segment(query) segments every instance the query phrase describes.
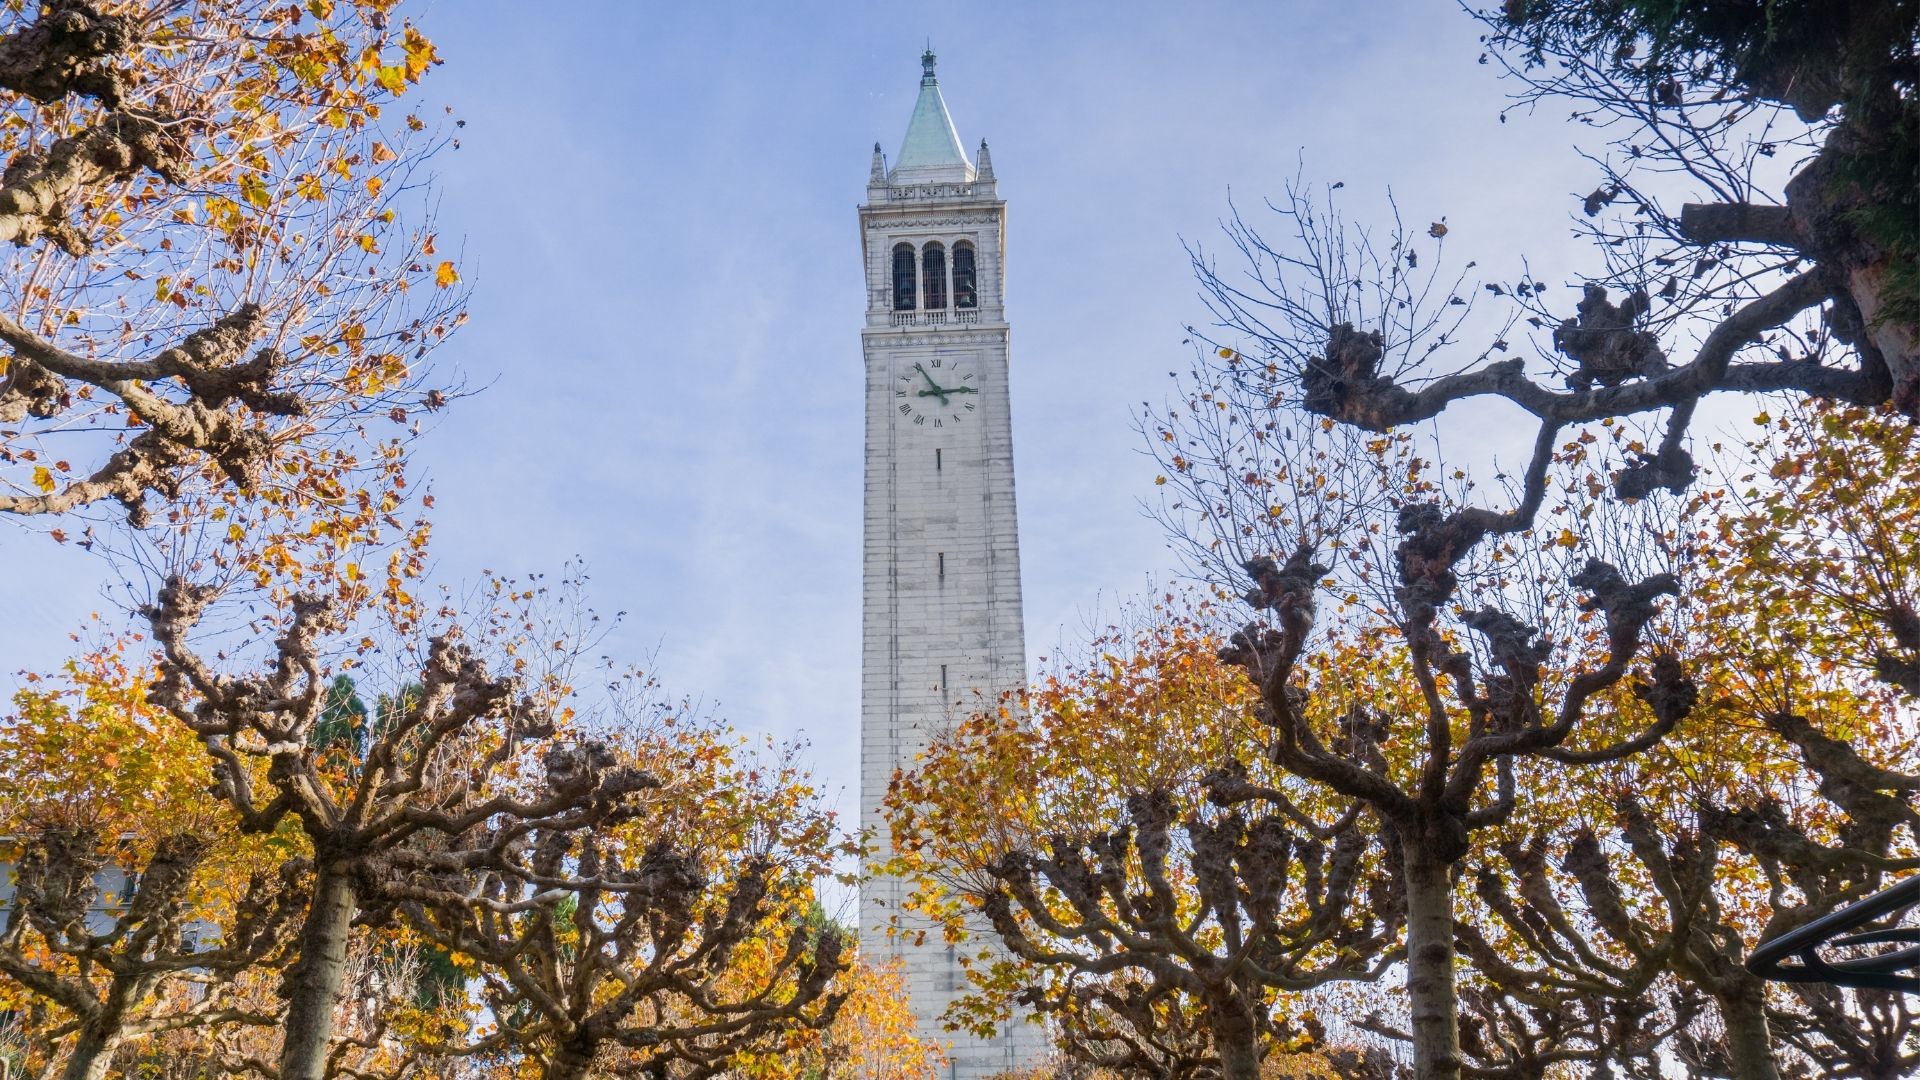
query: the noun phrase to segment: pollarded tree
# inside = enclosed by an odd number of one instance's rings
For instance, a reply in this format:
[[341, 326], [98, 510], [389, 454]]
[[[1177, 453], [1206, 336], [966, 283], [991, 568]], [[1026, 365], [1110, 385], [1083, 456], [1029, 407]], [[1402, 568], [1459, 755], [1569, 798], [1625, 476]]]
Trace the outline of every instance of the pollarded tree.
[[[592, 640], [591, 615], [571, 608], [560, 622], [543, 621], [546, 589], [511, 590], [496, 581], [496, 608], [456, 625], [447, 619], [421, 647], [408, 637], [423, 618], [413, 602], [378, 605], [364, 590], [297, 592], [279, 609], [260, 612], [253, 625], [278, 630], [266, 654], [203, 655], [192, 638], [218, 597], [216, 590], [175, 577], [145, 613], [162, 658], [161, 673], [146, 698], [196, 735], [212, 762], [213, 797], [232, 807], [243, 830], [262, 834], [293, 826], [312, 851], [313, 882], [288, 973], [278, 1080], [320, 1080], [324, 1072], [354, 927], [391, 910], [394, 884], [422, 859], [451, 860], [471, 872], [439, 883], [453, 897], [467, 896], [483, 868], [517, 866], [511, 855], [533, 833], [559, 838], [630, 816], [632, 799], [658, 784], [647, 772], [609, 758], [603, 746], [572, 727], [570, 663]], [[405, 683], [418, 683], [369, 735], [362, 757], [315, 752], [316, 736], [332, 715], [334, 676], [377, 660], [385, 640]], [[320, 577], [311, 588], [340, 584]]]
[[[123, 1045], [144, 1043], [166, 1032], [192, 1029], [204, 1036], [227, 1024], [272, 1025], [276, 1014], [234, 993], [234, 979], [256, 967], [275, 969], [300, 910], [306, 862], [258, 839], [242, 837], [229, 810], [204, 798], [197, 741], [138, 700], [137, 679], [93, 680], [76, 663], [70, 696], [50, 686], [16, 695], [17, 713], [0, 726], [0, 819], [6, 840], [10, 892], [0, 924], [0, 976], [10, 1007], [47, 1018], [33, 1032], [36, 1049], [51, 1056], [64, 1080], [98, 1080]], [[99, 653], [90, 667], [116, 667], [118, 658]]]
[[[1681, 589], [1681, 577], [1627, 577], [1598, 562], [1552, 583], [1584, 590], [1591, 623], [1541, 627], [1538, 611], [1568, 611], [1539, 575], [1502, 569], [1515, 549], [1597, 546], [1587, 513], [1539, 532], [1557, 459], [1590, 507], [1607, 482], [1647, 522], [1678, 570], [1705, 547], [1667, 527], [1659, 491], [1684, 492], [1696, 475], [1687, 435], [1700, 400], [1715, 391], [1793, 391], [1841, 401], [1911, 407], [1915, 398], [1913, 5], [1900, 1], [1826, 5], [1525, 2], [1488, 14], [1490, 43], [1534, 103], [1569, 103], [1619, 151], [1582, 207], [1601, 264], [1579, 282], [1571, 311], [1523, 265], [1500, 281], [1437, 276], [1438, 254], [1397, 225], [1384, 234], [1353, 227], [1297, 189], [1277, 205], [1286, 235], [1275, 244], [1236, 217], [1228, 234], [1246, 258], [1245, 275], [1226, 274], [1197, 251], [1194, 262], [1218, 322], [1219, 363], [1201, 370], [1186, 406], [1151, 427], [1176, 494], [1169, 517], [1211, 580], [1226, 582], [1243, 563], [1252, 605], [1269, 612], [1232, 654], [1259, 682], [1280, 733], [1274, 752], [1290, 770], [1381, 806], [1384, 817], [1423, 824], [1428, 840], [1404, 845], [1448, 864], [1466, 853], [1471, 830], [1500, 823], [1523, 785], [1510, 756], [1588, 766], [1653, 745], [1690, 712], [1696, 658], [1656, 656], [1636, 689], [1624, 681], [1662, 594]], [[1402, 479], [1359, 498], [1321, 463], [1348, 460], [1363, 431], [1388, 440], [1473, 398], [1518, 408], [1535, 440], [1504, 512], [1475, 508], [1467, 473], [1451, 509]], [[1358, 639], [1364, 656], [1387, 648], [1406, 658], [1417, 696], [1356, 702], [1407, 716], [1407, 730], [1384, 744], [1423, 743], [1424, 760], [1384, 774], [1327, 753], [1312, 712], [1314, 687], [1288, 688], [1309, 649], [1315, 586], [1322, 577], [1379, 632]], [[1452, 965], [1448, 927], [1410, 914], [1411, 1033], [1423, 1077], [1458, 1074], [1452, 997], [1429, 983]], [[1664, 434], [1628, 440], [1629, 459], [1615, 470], [1576, 460], [1596, 433], [1572, 426], [1664, 415]], [[1409, 863], [1408, 903], [1437, 914], [1452, 901], [1444, 877]], [[1328, 503], [1372, 513], [1374, 529], [1325, 528]], [[1503, 326], [1475, 323], [1473, 299], [1487, 292], [1511, 307]], [[1275, 494], [1299, 490], [1303, 473], [1329, 493], [1311, 514]], [[1521, 322], [1541, 331], [1533, 359], [1513, 355]], [[1784, 152], [1814, 155], [1791, 181], [1771, 163]], [[1579, 725], [1619, 737], [1573, 748]], [[1401, 535], [1388, 555], [1381, 510]], [[1289, 456], [1272, 449], [1290, 438], [1305, 449]]]
[[1022, 698], [988, 709], [934, 744], [918, 767], [897, 777], [886, 799], [902, 871], [922, 878], [916, 901], [959, 934], [969, 911], [980, 911], [1014, 958], [980, 973], [971, 1017], [988, 1021], [1010, 1002], [1055, 1016], [1069, 1057], [1128, 1076], [1253, 1078], [1276, 1043], [1275, 997], [1341, 981], [1375, 979], [1399, 957], [1398, 837], [1376, 840], [1354, 799], [1289, 798], [1259, 752], [1258, 700], [1217, 657], [1205, 624], [1168, 619], [1135, 635], [1115, 630], [1093, 644], [1086, 664], [1064, 668]]
[[[1568, 830], [1565, 809], [1584, 785], [1578, 776], [1556, 777], [1563, 798], [1527, 841], [1510, 839], [1474, 868], [1475, 898], [1484, 913], [1461, 927], [1460, 947], [1477, 975], [1503, 996], [1564, 1016], [1599, 1001], [1645, 1018], [1597, 1043], [1589, 1033], [1560, 1052], [1565, 1059], [1599, 1061], [1623, 1050], [1644, 1058], [1661, 1049], [1689, 1062], [1694, 1073], [1755, 1080], [1794, 1076], [1892, 1077], [1909, 1072], [1920, 1053], [1920, 1026], [1891, 993], [1816, 986], [1773, 987], [1743, 966], [1755, 943], [1880, 888], [1886, 872], [1915, 868], [1913, 837], [1887, 828], [1887, 811], [1907, 817], [1917, 778], [1872, 764], [1803, 718], [1773, 714], [1764, 732], [1741, 720], [1750, 704], [1728, 685], [1708, 716], [1642, 761], [1596, 784], [1613, 799], [1613, 814]], [[1810, 668], [1794, 679], [1803, 709], [1826, 726], [1849, 727], [1884, 703], [1884, 697], [1851, 695]], [[1544, 1058], [1557, 1040], [1541, 1038], [1514, 1048]]]
[[[831, 1026], [849, 991], [850, 959], [841, 930], [815, 917], [814, 883], [850, 850], [792, 757], [744, 758], [728, 730], [666, 711], [590, 750], [606, 757], [596, 768], [647, 774], [658, 786], [646, 801], [607, 815], [588, 831], [570, 821], [525, 828], [511, 819], [478, 822], [473, 835], [453, 837], [446, 853], [411, 850], [394, 859], [401, 872], [386, 888], [412, 928], [474, 970], [495, 1028], [444, 1050], [467, 1057], [511, 1053], [539, 1063], [547, 1080], [580, 1080], [590, 1074], [688, 1080], [728, 1073], [783, 1075], [772, 1067], [801, 1059], [812, 1036]], [[471, 850], [495, 852], [473, 887], [458, 888], [472, 873]]]
[[[1541, 762], [1590, 765], [1622, 760], [1656, 743], [1688, 715], [1697, 693], [1684, 664], [1662, 648], [1642, 656], [1663, 599], [1678, 592], [1687, 553], [1671, 532], [1645, 539], [1627, 530], [1589, 464], [1591, 434], [1561, 439], [1556, 424], [1543, 427], [1502, 511], [1478, 507], [1470, 480], [1420, 459], [1410, 435], [1373, 436], [1297, 409], [1285, 365], [1224, 348], [1195, 367], [1183, 400], [1145, 421], [1163, 471], [1164, 516], [1198, 572], [1243, 594], [1255, 617], [1234, 633], [1220, 655], [1249, 678], [1268, 737], [1262, 752], [1292, 784], [1366, 806], [1402, 852], [1395, 868], [1404, 902], [1407, 999], [1416, 1069], [1422, 1079], [1460, 1076], [1455, 877], [1479, 837], [1512, 818], [1532, 770]], [[1412, 349], [1449, 331], [1421, 310], [1413, 275], [1385, 273], [1362, 289], [1340, 267], [1327, 278], [1342, 283], [1325, 301], [1368, 311]], [[1332, 264], [1344, 250], [1336, 220], [1299, 217], [1302, 240]], [[1384, 252], [1399, 266], [1416, 250], [1410, 237], [1395, 233]], [[1599, 557], [1602, 553], [1635, 570], [1631, 575]], [[1250, 791], [1255, 806], [1273, 796]]]
[[[1912, 553], [1920, 525], [1920, 476], [1911, 422], [1886, 410], [1799, 404], [1756, 417], [1762, 433], [1746, 447], [1723, 482], [1701, 497], [1719, 511], [1707, 614], [1723, 630], [1700, 647], [1724, 693], [1748, 720], [1746, 737], [1768, 750], [1754, 776], [1772, 779], [1719, 798], [1711, 827], [1757, 871], [1746, 887], [1748, 909], [1766, 914], [1754, 938], [1772, 938], [1882, 888], [1890, 875], [1920, 870], [1920, 765], [1912, 707], [1920, 637], [1914, 631], [1920, 572]], [[1774, 1035], [1830, 1075], [1890, 1076], [1911, 1069], [1920, 1045], [1912, 1014], [1887, 994], [1798, 986], [1770, 1014]]]
[[[301, 880], [290, 863], [283, 874], [257, 873], [218, 923], [208, 917], [219, 909], [199, 896], [219, 866], [206, 839], [182, 833], [166, 836], [145, 853], [138, 844], [86, 830], [45, 827], [15, 835], [14, 892], [0, 928], [0, 974], [71, 1018], [44, 1031], [45, 1046], [57, 1052], [62, 1080], [99, 1080], [106, 1075], [118, 1051], [165, 1033], [193, 1029], [203, 1037], [231, 1025], [273, 1026], [275, 1010], [255, 1010], [232, 993], [234, 978], [275, 960], [298, 913]], [[115, 882], [125, 891], [106, 891]]]
[[0, 144], [9, 158], [0, 186], [0, 236], [16, 245], [0, 272], [0, 339], [12, 352], [0, 365], [1, 513], [49, 516], [58, 540], [80, 530], [58, 517], [102, 505], [121, 508], [134, 523], [179, 524], [182, 497], [213, 500], [186, 517], [204, 522], [220, 504], [253, 527], [272, 515], [276, 497], [317, 490], [337, 501], [377, 456], [356, 448], [371, 417], [405, 421], [418, 396], [418, 361], [458, 317], [457, 273], [434, 255], [431, 230], [398, 214], [419, 200], [420, 166], [441, 138], [397, 101], [438, 59], [426, 36], [392, 18], [389, 0], [280, 5], [263, 0], [123, 1], [12, 4], [0, 22]]
[[[357, 812], [329, 799], [323, 766], [308, 761], [279, 775], [297, 794], [253, 803], [249, 761], [298, 759], [297, 749], [265, 747], [247, 734], [295, 729], [308, 746], [314, 701], [276, 698], [325, 661], [281, 652], [281, 661], [316, 665], [254, 678], [215, 672], [184, 637], [221, 585], [250, 580], [279, 614], [289, 648], [310, 647], [342, 606], [368, 602], [364, 547], [401, 537], [387, 559], [383, 599], [396, 619], [418, 617], [400, 585], [416, 566], [425, 531], [395, 518], [405, 481], [399, 444], [370, 426], [375, 418], [401, 433], [418, 395], [419, 362], [459, 319], [458, 273], [436, 254], [424, 216], [406, 222], [400, 212], [420, 204], [421, 165], [443, 138], [397, 101], [437, 61], [430, 41], [381, 0], [295, 4], [226, 0], [103, 3], [57, 0], [9, 7], [0, 26], [0, 144], [10, 156], [0, 184], [0, 233], [17, 245], [0, 277], [0, 338], [12, 351], [0, 364], [0, 512], [46, 519], [56, 540], [101, 538], [72, 516], [100, 506], [123, 510], [169, 583], [152, 607], [165, 649], [156, 703], [201, 722], [244, 828], [268, 832], [305, 811], [326, 845]], [[319, 863], [320, 900], [310, 909], [302, 946], [283, 1076], [309, 1075], [324, 1050], [329, 976], [341, 963], [337, 864]], [[490, 698], [450, 710], [464, 719], [499, 703]], [[451, 645], [438, 659], [459, 666], [459, 649]]]
[[[1545, 1020], [1520, 1037], [1463, 1039], [1467, 1061], [1477, 1069], [1543, 1077], [1553, 1062], [1578, 1063], [1602, 1075], [1615, 1068], [1633, 1075], [1659, 1075], [1661, 1052], [1673, 1052], [1675, 1038], [1686, 1039], [1699, 1013], [1714, 1011], [1728, 1037], [1727, 1048], [1746, 1055], [1742, 1077], [1772, 1076], [1771, 1051], [1765, 1039], [1765, 987], [1739, 966], [1746, 947], [1713, 893], [1721, 846], [1698, 830], [1661, 829], [1632, 796], [1622, 795], [1615, 807], [1620, 823], [1618, 833], [1566, 822], [1564, 812], [1525, 839], [1507, 838], [1472, 868], [1474, 916], [1461, 921], [1459, 948], [1489, 1002], [1468, 1011], [1485, 1014], [1512, 1004]], [[1478, 1015], [1481, 1028], [1499, 1028]]]
[[[1560, 1032], [1506, 1048], [1503, 1057], [1646, 1066], [1657, 1076], [1660, 1051], [1687, 1063], [1692, 1074], [1755, 1080], [1818, 1076], [1893, 1077], [1910, 1073], [1920, 1053], [1920, 1024], [1890, 993], [1819, 986], [1772, 987], [1742, 965], [1769, 922], [1795, 924], [1812, 911], [1831, 910], [1835, 896], [1855, 896], [1880, 861], [1899, 866], [1899, 859], [1850, 857], [1844, 845], [1822, 845], [1815, 821], [1832, 806], [1786, 807], [1776, 801], [1733, 811], [1709, 806], [1689, 828], [1658, 820], [1630, 799], [1622, 799], [1618, 835], [1576, 830], [1553, 860], [1543, 841], [1506, 845], [1507, 867], [1478, 867], [1475, 891], [1490, 914], [1462, 929], [1462, 953], [1502, 1000], [1527, 1002], [1549, 1015], [1568, 1015], [1595, 1002], [1630, 1021], [1596, 1042], [1587, 1031], [1571, 1046]], [[1806, 887], [1804, 905], [1780, 902], [1767, 918], [1768, 872]], [[1497, 1062], [1474, 1061], [1485, 1070]]]
[[[1910, 551], [1917, 523], [1911, 425], [1890, 415], [1838, 408], [1789, 408], [1722, 467], [1731, 473], [1699, 497], [1701, 514], [1688, 529], [1708, 547], [1683, 645], [1708, 703], [1657, 748], [1606, 773], [1552, 766], [1527, 786], [1560, 795], [1516, 816], [1505, 839], [1473, 861], [1477, 915], [1460, 927], [1461, 952], [1500, 998], [1566, 1017], [1596, 1000], [1649, 1009], [1639, 1028], [1599, 1041], [1592, 1032], [1535, 1029], [1492, 1050], [1511, 1064], [1606, 1051], [1666, 1049], [1701, 1074], [1763, 1080], [1802, 1075], [1895, 1076], [1912, 1070], [1920, 1032], [1896, 994], [1818, 986], [1772, 987], [1743, 966], [1754, 945], [1881, 888], [1890, 874], [1916, 869], [1920, 762], [1914, 760], [1908, 677], [1912, 646], [1899, 640], [1917, 581]], [[1482, 1070], [1500, 1065], [1466, 1045], [1469, 1061]]]

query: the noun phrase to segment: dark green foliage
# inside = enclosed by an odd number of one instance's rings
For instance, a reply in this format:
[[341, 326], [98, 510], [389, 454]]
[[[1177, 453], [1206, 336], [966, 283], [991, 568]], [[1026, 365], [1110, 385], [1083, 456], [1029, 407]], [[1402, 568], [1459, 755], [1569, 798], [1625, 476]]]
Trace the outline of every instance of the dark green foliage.
[[423, 946], [421, 950], [422, 969], [416, 989], [416, 1001], [424, 1008], [436, 1008], [465, 994], [466, 977], [454, 963], [449, 952], [430, 946]]
[[344, 750], [356, 761], [364, 753], [368, 708], [358, 695], [354, 679], [342, 674], [330, 684], [320, 719], [309, 736], [309, 742], [317, 750]]

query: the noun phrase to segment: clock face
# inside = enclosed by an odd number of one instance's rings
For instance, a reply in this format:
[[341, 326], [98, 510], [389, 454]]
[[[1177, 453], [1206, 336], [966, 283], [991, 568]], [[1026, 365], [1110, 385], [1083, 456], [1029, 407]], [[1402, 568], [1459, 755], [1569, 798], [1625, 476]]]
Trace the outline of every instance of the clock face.
[[978, 370], [969, 359], [935, 356], [908, 362], [897, 370], [893, 399], [900, 422], [927, 428], [941, 429], [962, 423], [975, 414], [983, 391]]

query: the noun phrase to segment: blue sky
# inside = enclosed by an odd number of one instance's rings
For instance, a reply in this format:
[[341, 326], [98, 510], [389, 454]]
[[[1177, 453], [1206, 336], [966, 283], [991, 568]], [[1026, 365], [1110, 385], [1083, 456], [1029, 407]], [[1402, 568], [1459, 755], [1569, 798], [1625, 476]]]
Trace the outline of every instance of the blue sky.
[[[1138, 501], [1154, 489], [1131, 418], [1190, 359], [1182, 326], [1205, 319], [1180, 241], [1213, 244], [1230, 197], [1249, 213], [1303, 166], [1309, 179], [1344, 181], [1349, 212], [1374, 217], [1390, 184], [1410, 222], [1448, 217], [1451, 256], [1515, 270], [1524, 251], [1547, 281], [1574, 256], [1565, 217], [1592, 182], [1562, 115], [1496, 121], [1509, 89], [1477, 60], [1476, 25], [1445, 2], [680, 4], [440, 0], [413, 10], [446, 59], [423, 91], [464, 118], [460, 148], [441, 159], [440, 225], [474, 288], [471, 322], [437, 360], [484, 391], [446, 413], [419, 453], [436, 497], [437, 577], [457, 584], [482, 572], [554, 571], [576, 554], [588, 563], [596, 607], [629, 614], [604, 651], [654, 665], [675, 690], [700, 695], [744, 729], [811, 739], [817, 771], [850, 812], [857, 767], [862, 408], [859, 339], [863, 299], [856, 219], [874, 141], [895, 153], [917, 91], [920, 48], [931, 37], [947, 102], [965, 146], [988, 138], [1008, 214], [1016, 464], [1029, 649], [1041, 655], [1174, 564]], [[0, 577], [0, 650], [6, 671], [58, 662], [66, 630], [100, 607], [104, 568], [84, 555], [14, 531], [0, 539], [16, 570]]]

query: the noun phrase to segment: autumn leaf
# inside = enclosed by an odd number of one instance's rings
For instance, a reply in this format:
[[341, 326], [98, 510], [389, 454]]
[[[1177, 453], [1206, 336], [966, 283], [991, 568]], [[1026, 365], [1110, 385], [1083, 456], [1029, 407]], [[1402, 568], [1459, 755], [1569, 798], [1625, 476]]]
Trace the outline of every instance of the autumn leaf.
[[266, 185], [258, 175], [251, 172], [241, 174], [239, 184], [242, 196], [247, 203], [259, 209], [269, 208], [271, 198]]
[[438, 287], [449, 288], [460, 280], [459, 274], [451, 261], [442, 261], [435, 270], [435, 282]]
[[376, 80], [381, 87], [396, 95], [404, 94], [406, 87], [406, 68], [396, 65], [388, 65], [379, 67], [376, 73]]

